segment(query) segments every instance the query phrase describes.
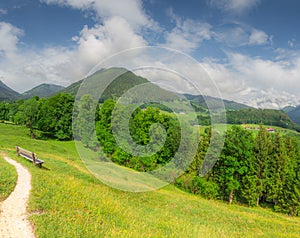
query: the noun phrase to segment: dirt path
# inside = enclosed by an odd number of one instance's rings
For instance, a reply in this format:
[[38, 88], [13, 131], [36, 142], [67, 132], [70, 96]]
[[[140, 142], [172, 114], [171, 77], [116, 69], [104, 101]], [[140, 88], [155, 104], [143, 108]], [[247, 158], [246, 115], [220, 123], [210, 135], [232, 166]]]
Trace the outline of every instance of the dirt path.
[[14, 190], [8, 198], [0, 204], [0, 238], [35, 238], [32, 227], [27, 219], [28, 215], [26, 209], [30, 191], [31, 187], [31, 176], [27, 169], [25, 169], [22, 165], [11, 159], [7, 157], [4, 157], [7, 162], [15, 166], [18, 174], [18, 178], [16, 186]]

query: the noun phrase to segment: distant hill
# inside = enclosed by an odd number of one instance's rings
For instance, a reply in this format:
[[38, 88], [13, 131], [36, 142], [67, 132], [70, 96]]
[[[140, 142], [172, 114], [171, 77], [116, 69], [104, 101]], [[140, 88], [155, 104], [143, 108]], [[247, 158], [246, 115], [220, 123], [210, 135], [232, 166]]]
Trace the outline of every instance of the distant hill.
[[10, 88], [6, 85], [0, 80], [0, 101], [4, 101], [15, 100], [21, 98], [21, 95], [17, 92]]
[[247, 109], [243, 109], [235, 111], [229, 111], [226, 113], [227, 121], [230, 124], [259, 124], [261, 123], [267, 125], [271, 125], [294, 130], [300, 132], [300, 126], [290, 119], [290, 118], [285, 112], [281, 110], [269, 109], [260, 109], [251, 108]]
[[63, 87], [58, 85], [50, 84], [42, 84], [35, 87], [30, 90], [27, 91], [22, 94], [22, 98], [26, 99], [30, 98], [34, 96], [43, 97], [49, 97], [55, 94], [65, 88]]
[[300, 105], [296, 106], [298, 107], [287, 107], [283, 109], [292, 120], [299, 125], [300, 125]]
[[[184, 94], [184, 95], [192, 104], [200, 106], [207, 109], [207, 104], [208, 104], [212, 107], [214, 107], [214, 105], [219, 106], [222, 99], [217, 98], [208, 96], [196, 95]], [[238, 110], [246, 108], [251, 108], [250, 106], [232, 101], [223, 99], [223, 102], [226, 110]]]

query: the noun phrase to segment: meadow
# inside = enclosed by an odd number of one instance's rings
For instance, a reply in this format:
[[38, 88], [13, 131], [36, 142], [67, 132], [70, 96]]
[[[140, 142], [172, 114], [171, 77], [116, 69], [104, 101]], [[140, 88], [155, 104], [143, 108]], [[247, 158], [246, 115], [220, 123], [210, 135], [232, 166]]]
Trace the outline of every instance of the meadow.
[[[235, 204], [229, 205], [220, 201], [207, 200], [195, 195], [186, 193], [169, 184], [162, 189], [151, 192], [137, 193], [125, 192], [111, 188], [103, 184], [88, 171], [79, 157], [73, 141], [63, 142], [52, 140], [30, 140], [29, 130], [25, 127], [5, 124], [0, 124], [0, 149], [1, 153], [0, 164], [0, 199], [6, 197], [12, 189], [16, 179], [15, 169], [3, 160], [3, 153], [23, 164], [32, 173], [32, 188], [29, 205], [30, 219], [34, 226], [37, 237], [153, 237], [300, 237], [300, 219], [276, 213], [266, 208], [251, 208]], [[45, 161], [44, 168], [40, 169], [24, 159], [16, 157], [15, 145], [17, 145], [35, 152], [41, 159]]]

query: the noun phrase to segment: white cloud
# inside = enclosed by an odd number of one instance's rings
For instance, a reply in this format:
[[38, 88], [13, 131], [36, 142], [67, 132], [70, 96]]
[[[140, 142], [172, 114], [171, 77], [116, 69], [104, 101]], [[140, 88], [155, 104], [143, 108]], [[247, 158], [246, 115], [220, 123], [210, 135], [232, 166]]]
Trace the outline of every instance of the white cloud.
[[228, 58], [228, 62], [225, 64], [206, 60], [203, 64], [204, 67], [215, 81], [220, 91], [224, 98], [233, 100], [257, 107], [268, 108], [281, 108], [288, 105], [295, 105], [300, 104], [300, 97], [299, 93], [300, 81], [300, 57], [287, 60], [275, 61], [265, 60], [258, 58], [254, 58], [233, 52], [227, 54]]
[[218, 41], [230, 47], [237, 47], [250, 45], [251, 46], [255, 46], [262, 45], [271, 44], [272, 42], [273, 37], [271, 36], [269, 37], [264, 31], [257, 29], [254, 28], [244, 24], [236, 23], [232, 23], [230, 24], [226, 24], [221, 26], [214, 29], [214, 38]]
[[124, 18], [130, 25], [133, 29], [138, 30], [143, 27], [149, 28], [156, 29], [158, 28], [158, 24], [153, 21], [145, 12], [143, 8], [142, 1], [140, 0], [121, 0], [123, 1], [115, 0], [39, 0], [48, 4], [56, 4], [65, 6], [69, 6], [77, 9], [84, 10], [91, 10], [95, 12], [98, 18], [103, 19], [101, 20], [106, 20], [112, 17], [117, 17]]
[[252, 45], [260, 45], [267, 44], [269, 40], [269, 38], [267, 34], [263, 31], [255, 29], [252, 29], [251, 36], [250, 34], [249, 40], [249, 44]]
[[[38, 51], [21, 49], [17, 48], [17, 41], [11, 45], [6, 45], [2, 47], [9, 52], [13, 50], [14, 54], [10, 57], [9, 61], [6, 55], [0, 63], [0, 69], [5, 69], [0, 71], [0, 78], [11, 87], [19, 91], [24, 91], [44, 82], [64, 85], [68, 85], [83, 78], [91, 69], [94, 66], [106, 58], [120, 51], [130, 48], [145, 46], [147, 43], [142, 37], [136, 34], [125, 19], [116, 17], [107, 20], [101, 25], [96, 25], [90, 28], [85, 25], [79, 35], [72, 38], [77, 42], [77, 47], [72, 48], [62, 47], [47, 47]], [[13, 26], [9, 25], [12, 29], [16, 29]]]
[[204, 40], [208, 40], [211, 39], [211, 34], [212, 34], [211, 30], [212, 26], [210, 24], [189, 19], [184, 20], [175, 15], [171, 9], [169, 15], [176, 25], [173, 29], [165, 34], [165, 42], [164, 46], [175, 49], [184, 51], [184, 52], [188, 53], [198, 48], [200, 43]]
[[236, 14], [242, 14], [246, 11], [258, 5], [261, 1], [259, 0], [208, 0], [209, 5], [213, 7], [215, 7], [223, 11], [230, 12], [232, 12]]
[[97, 25], [91, 28], [85, 26], [81, 32], [79, 37], [74, 38], [78, 44], [78, 49], [76, 53], [80, 62], [85, 70], [89, 70], [96, 64], [108, 57], [118, 52], [131, 48], [145, 46], [147, 45], [147, 42], [140, 36], [136, 34], [128, 23], [122, 18], [114, 17], [104, 22], [104, 25]]
[[14, 26], [9, 23], [4, 22], [0, 22], [0, 55], [1, 53], [8, 57], [12, 56], [16, 51], [17, 49], [17, 45], [19, 42], [19, 38], [23, 33], [24, 32], [20, 29]]

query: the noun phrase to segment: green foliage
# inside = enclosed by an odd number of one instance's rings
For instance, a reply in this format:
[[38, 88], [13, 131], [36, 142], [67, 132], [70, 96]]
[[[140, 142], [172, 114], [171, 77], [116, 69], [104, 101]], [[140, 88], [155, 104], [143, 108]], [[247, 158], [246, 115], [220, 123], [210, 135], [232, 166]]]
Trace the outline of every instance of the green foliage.
[[[113, 162], [133, 168], [139, 171], [150, 171], [170, 161], [176, 152], [180, 141], [180, 135], [179, 124], [177, 120], [169, 115], [163, 113], [157, 108], [152, 107], [142, 110], [139, 108], [135, 111], [130, 119], [129, 125], [123, 125], [123, 116], [127, 108], [120, 107], [114, 115], [115, 125], [114, 129], [120, 133], [122, 145], [118, 145], [114, 137], [112, 129], [112, 113], [116, 105], [114, 101], [110, 99], [105, 101], [101, 107], [98, 115], [99, 120], [96, 124], [96, 129], [98, 138], [100, 145], [103, 150]], [[125, 147], [129, 136], [133, 138], [133, 143], [143, 146], [148, 146], [149, 152], [153, 151], [157, 153], [147, 156], [136, 156], [131, 154], [129, 150], [124, 150], [124, 145]], [[162, 140], [161, 133], [162, 128], [153, 126], [153, 125], [158, 124], [162, 126], [166, 132], [166, 142], [162, 141], [163, 148], [159, 148], [158, 141]], [[129, 127], [130, 135], [126, 134], [128, 126]]]
[[16, 119], [17, 123], [21, 124], [25, 124], [30, 130], [30, 134], [32, 139], [36, 138], [35, 137], [34, 129], [33, 129], [36, 125], [38, 121], [39, 102], [39, 98], [38, 97], [34, 97], [32, 98], [27, 100], [18, 108], [18, 112], [16, 114]]
[[[215, 141], [211, 141], [211, 130], [207, 129], [201, 136], [198, 152], [186, 173], [176, 181], [176, 185], [181, 188], [204, 197], [217, 197], [230, 202], [235, 201], [241, 203], [245, 203], [251, 206], [256, 206], [268, 204], [272, 206], [275, 211], [286, 213], [295, 216], [299, 216], [300, 202], [300, 148], [299, 141], [296, 137], [292, 137], [279, 133], [271, 134], [261, 125], [258, 133], [254, 133], [239, 126], [232, 126], [227, 132], [224, 147], [219, 159], [213, 169], [207, 173], [201, 171], [207, 171], [205, 168], [204, 158], [214, 158], [214, 150], [215, 146], [208, 146]], [[204, 189], [205, 185], [209, 191], [213, 191], [212, 195]], [[205, 177], [200, 178], [201, 174], [206, 174]]]
[[95, 109], [97, 106], [97, 102], [89, 95], [83, 95], [75, 106], [74, 111], [75, 111], [74, 119], [73, 117], [74, 123], [73, 132], [76, 137], [78, 137], [74, 139], [77, 139], [82, 140], [81, 141], [85, 147], [95, 149], [97, 145], [97, 143], [95, 131], [95, 123], [91, 123], [95, 121]]
[[221, 193], [223, 196], [223, 198], [228, 197], [229, 202], [232, 203], [235, 191], [238, 191], [241, 186], [241, 180], [244, 175], [248, 173], [248, 163], [250, 163], [253, 158], [253, 147], [252, 133], [238, 126], [234, 126], [229, 130], [227, 131], [226, 136], [224, 147], [221, 156], [214, 169], [218, 174], [215, 179], [218, 183], [221, 189]]
[[49, 135], [60, 140], [71, 140], [73, 135], [72, 130], [72, 116], [74, 101], [74, 97], [68, 94], [58, 94], [48, 99], [44, 99], [39, 112], [39, 116], [38, 129], [42, 131], [47, 135]]

